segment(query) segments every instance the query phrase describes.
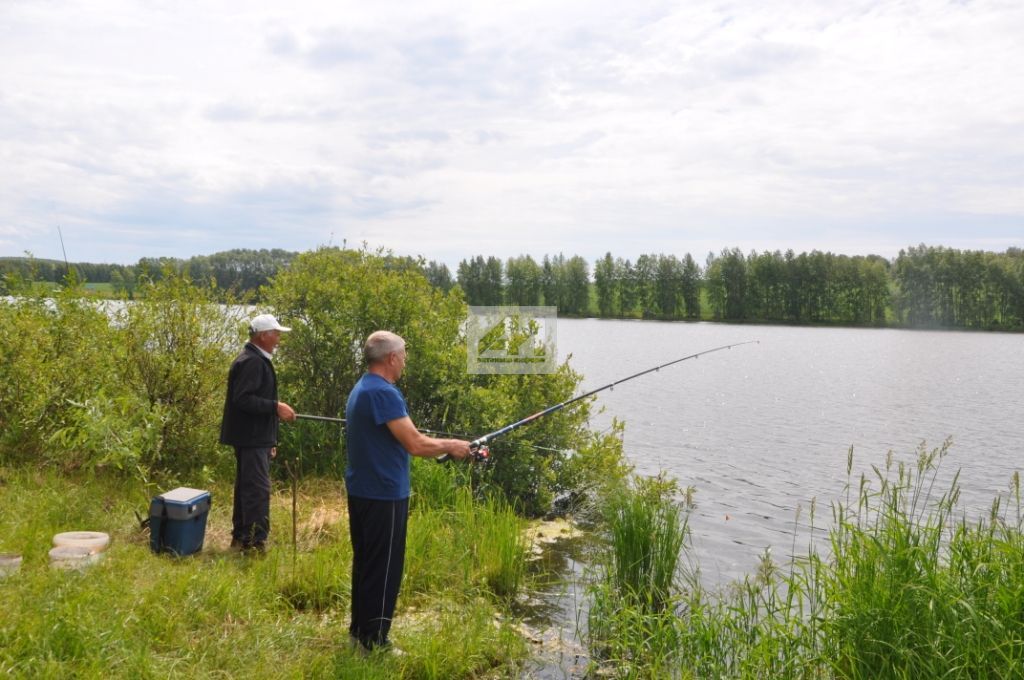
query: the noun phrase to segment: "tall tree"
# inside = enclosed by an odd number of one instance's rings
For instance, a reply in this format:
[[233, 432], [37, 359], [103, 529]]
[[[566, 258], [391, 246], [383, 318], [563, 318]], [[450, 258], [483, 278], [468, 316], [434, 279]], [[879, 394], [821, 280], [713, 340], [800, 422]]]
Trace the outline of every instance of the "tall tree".
[[612, 317], [618, 312], [619, 294], [618, 279], [616, 275], [616, 264], [609, 251], [605, 256], [594, 264], [594, 278], [598, 309], [600, 317]]
[[701, 315], [701, 305], [700, 298], [701, 276], [700, 267], [688, 252], [682, 261], [682, 269], [681, 290], [686, 317], [692, 319], [699, 319]]
[[456, 284], [446, 264], [431, 260], [423, 269], [424, 274], [431, 285], [446, 293]]
[[589, 269], [586, 261], [581, 257], [577, 255], [572, 257], [566, 262], [564, 270], [565, 289], [564, 304], [566, 313], [582, 315], [589, 313], [590, 301], [590, 282]]
[[542, 291], [541, 280], [541, 268], [531, 256], [527, 255], [516, 257], [509, 257], [505, 269], [507, 301], [511, 304], [525, 306], [535, 306], [540, 304]]
[[654, 293], [655, 307], [659, 316], [669, 319], [677, 317], [682, 308], [682, 263], [673, 255], [658, 255], [655, 261], [655, 272]]
[[636, 314], [639, 300], [639, 291], [637, 285], [635, 269], [629, 259], [617, 258], [615, 270], [619, 288], [620, 312], [623, 316], [632, 316]]
[[458, 282], [466, 296], [467, 302], [471, 305], [493, 306], [502, 304], [503, 298], [502, 268], [501, 261], [492, 256], [485, 259], [481, 254], [468, 260], [461, 261], [458, 268]]
[[643, 254], [638, 257], [633, 270], [633, 277], [638, 306], [642, 317], [646, 318], [655, 316], [657, 312], [655, 293], [656, 265], [656, 255]]
[[544, 302], [546, 306], [562, 307], [564, 283], [564, 256], [560, 254], [554, 258], [544, 255], [541, 267], [541, 280]]

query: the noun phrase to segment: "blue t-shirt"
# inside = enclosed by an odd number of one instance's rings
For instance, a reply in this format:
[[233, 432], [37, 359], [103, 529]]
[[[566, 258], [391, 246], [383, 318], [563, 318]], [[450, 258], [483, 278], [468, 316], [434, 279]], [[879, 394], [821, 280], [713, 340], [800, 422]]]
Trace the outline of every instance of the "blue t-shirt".
[[345, 476], [347, 490], [350, 496], [375, 500], [401, 500], [410, 497], [410, 456], [387, 427], [387, 422], [409, 415], [403, 395], [397, 388], [379, 375], [367, 372], [359, 379], [349, 396], [346, 408], [346, 426], [347, 464]]

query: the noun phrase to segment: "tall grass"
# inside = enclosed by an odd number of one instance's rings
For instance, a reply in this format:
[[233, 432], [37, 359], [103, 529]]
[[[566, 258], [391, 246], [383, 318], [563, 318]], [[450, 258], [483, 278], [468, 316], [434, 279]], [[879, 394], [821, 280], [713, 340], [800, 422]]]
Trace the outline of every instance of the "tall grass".
[[662, 480], [645, 480], [638, 478], [635, 485], [612, 495], [605, 512], [608, 531], [608, 549], [606, 558], [600, 565], [600, 574], [592, 590], [592, 603], [587, 619], [592, 651], [599, 657], [628, 668], [637, 664], [651, 672], [659, 670], [660, 660], [668, 656], [676, 641], [674, 615], [670, 607], [677, 582], [679, 560], [686, 533], [686, 517], [671, 499], [675, 486]]
[[821, 576], [822, 588], [829, 597], [822, 634], [834, 670], [845, 677], [870, 677], [883, 670], [902, 675], [1020, 677], [1024, 675], [1024, 545], [1022, 538], [1019, 475], [1013, 476], [1011, 504], [997, 497], [987, 518], [970, 521], [957, 513], [959, 490], [956, 476], [948, 488], [935, 498], [937, 462], [947, 454], [948, 444], [931, 452], [920, 450], [916, 466], [887, 464], [885, 471], [876, 470], [877, 491], [862, 480], [855, 504], [836, 506], [836, 527], [830, 535], [834, 562]]
[[507, 601], [519, 593], [526, 575], [527, 546], [523, 537], [525, 521], [516, 515], [511, 506], [499, 497], [488, 497], [478, 502], [474, 501], [471, 488], [459, 487], [452, 492], [451, 505], [436, 505], [429, 509], [427, 503], [418, 503], [409, 528], [407, 563], [414, 574], [406, 582], [407, 587], [418, 592], [431, 592], [448, 588], [450, 583], [476, 583], [476, 590]]
[[602, 575], [593, 588], [589, 643], [598, 665], [616, 677], [909, 678], [1024, 678], [1024, 526], [1022, 522], [1019, 474], [1013, 477], [1008, 494], [997, 498], [986, 517], [969, 519], [959, 507], [958, 475], [943, 486], [939, 468], [949, 443], [929, 452], [922, 446], [914, 464], [896, 463], [890, 455], [884, 467], [847, 485], [846, 499], [833, 504], [828, 546], [813, 546], [782, 567], [766, 552], [758, 572], [719, 592], [708, 592], [684, 562], [677, 565], [677, 579], [666, 602], [658, 562], [685, 538], [685, 517], [669, 531], [670, 522], [652, 522], [649, 518], [672, 516], [666, 496], [635, 491], [610, 514], [608, 550], [602, 560]]
[[[147, 535], [138, 530], [132, 511], [144, 509], [151, 492], [136, 482], [83, 477], [71, 479], [50, 473], [0, 469], [0, 551], [24, 554], [21, 571], [0, 581], [0, 675], [29, 678], [126, 678], [201, 677], [304, 678], [308, 677], [397, 678], [515, 677], [526, 649], [518, 633], [507, 620], [503, 603], [516, 586], [512, 566], [524, 557], [506, 553], [481, 536], [508, 530], [508, 519], [497, 507], [480, 509], [468, 502], [445, 510], [418, 507], [409, 522], [417, 541], [410, 541], [405, 581], [391, 636], [408, 654], [396, 659], [377, 654], [364, 659], [347, 648], [351, 558], [344, 499], [338, 485], [310, 479], [299, 486], [297, 555], [290, 547], [290, 494], [283, 489], [272, 497], [272, 547], [264, 558], [245, 557], [228, 551], [231, 489], [213, 486], [213, 501], [204, 549], [196, 556], [180, 559], [151, 555]], [[51, 570], [46, 563], [53, 533], [77, 528], [110, 532], [113, 541], [104, 560], [80, 573]]]

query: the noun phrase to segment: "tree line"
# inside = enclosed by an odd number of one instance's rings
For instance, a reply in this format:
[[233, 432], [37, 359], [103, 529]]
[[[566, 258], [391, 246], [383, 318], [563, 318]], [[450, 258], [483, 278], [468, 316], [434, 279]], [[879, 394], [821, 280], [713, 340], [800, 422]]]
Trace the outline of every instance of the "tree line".
[[539, 263], [528, 254], [503, 260], [480, 255], [460, 261], [454, 281], [446, 266], [430, 263], [438, 270], [426, 274], [434, 284], [447, 288], [459, 284], [470, 305], [557, 305], [560, 314], [623, 318], [676, 319], [920, 327], [1024, 329], [1024, 251], [1013, 247], [1002, 253], [963, 250], [922, 245], [902, 250], [893, 261], [876, 255], [850, 256], [828, 252], [754, 251], [747, 254], [735, 248], [708, 255], [702, 268], [691, 255], [642, 254], [633, 261], [607, 253], [590, 267], [581, 256], [545, 255]]
[[[470, 305], [556, 306], [562, 315], [619, 318], [675, 319], [919, 327], [1024, 329], [1024, 250], [1012, 247], [1001, 253], [921, 245], [904, 249], [892, 260], [875, 255], [850, 256], [825, 252], [742, 251], [736, 248], [708, 254], [701, 266], [691, 254], [643, 254], [631, 261], [609, 253], [590, 265], [581, 255], [545, 255], [538, 261], [528, 254], [505, 259], [480, 255], [461, 260], [454, 273], [443, 263], [410, 257], [389, 256], [383, 259], [395, 268], [418, 268], [433, 286], [447, 293], [458, 285]], [[188, 277], [194, 284], [256, 296], [281, 270], [286, 270], [299, 254], [291, 251], [238, 249], [189, 258], [143, 258], [133, 265], [74, 263], [28, 258], [0, 258], [0, 293], [10, 279], [62, 282], [70, 269], [78, 281], [109, 283], [115, 293], [132, 296], [141, 281], [157, 281], [169, 270]]]
[[200, 255], [187, 258], [150, 257], [142, 258], [135, 264], [124, 265], [120, 264], [73, 262], [27, 257], [0, 258], [0, 280], [15, 278], [22, 280], [62, 283], [68, 278], [89, 283], [109, 283], [115, 294], [123, 294], [132, 297], [142, 282], [159, 282], [168, 271], [185, 276], [196, 285], [241, 293], [257, 293], [280, 270], [287, 267], [299, 253], [277, 249], [234, 249], [207, 255]]

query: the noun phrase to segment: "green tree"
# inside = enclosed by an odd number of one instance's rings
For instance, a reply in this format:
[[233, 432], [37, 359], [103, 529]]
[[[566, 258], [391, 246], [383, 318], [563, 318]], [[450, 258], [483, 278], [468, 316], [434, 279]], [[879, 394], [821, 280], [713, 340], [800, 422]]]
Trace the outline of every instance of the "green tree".
[[485, 305], [499, 305], [503, 303], [504, 299], [504, 280], [503, 265], [500, 259], [493, 256], [489, 256], [486, 261], [484, 270], [485, 274], [484, 280], [485, 284]]
[[503, 300], [503, 292], [502, 269], [501, 261], [492, 256], [486, 259], [482, 256], [477, 256], [468, 260], [461, 261], [458, 268], [458, 282], [470, 305], [500, 305]]
[[901, 250], [896, 260], [894, 272], [898, 289], [897, 298], [897, 313], [900, 321], [910, 326], [930, 326], [934, 324], [935, 290], [933, 263], [934, 259], [925, 244]]
[[700, 268], [691, 255], [687, 253], [683, 259], [682, 266], [681, 292], [685, 309], [686, 317], [692, 319], [699, 319], [701, 315], [700, 291], [702, 274]]
[[542, 292], [541, 277], [541, 267], [528, 255], [508, 258], [505, 269], [506, 283], [505, 287], [507, 300], [510, 304], [524, 306], [535, 306], [540, 304]]
[[585, 260], [579, 256], [573, 256], [564, 265], [564, 287], [563, 308], [566, 314], [582, 315], [589, 313], [590, 284], [589, 269]]
[[444, 292], [450, 291], [454, 287], [455, 282], [447, 265], [431, 260], [424, 268], [424, 274], [430, 283]]
[[564, 256], [560, 254], [554, 258], [544, 255], [541, 267], [541, 285], [545, 305], [557, 307], [561, 309], [564, 301]]
[[746, 319], [747, 298], [747, 268], [746, 259], [739, 249], [724, 249], [718, 257], [709, 254], [706, 276], [709, 294], [709, 301], [715, 318], [730, 320]]
[[660, 255], [656, 257], [655, 274], [655, 304], [658, 314], [663, 318], [669, 319], [678, 317], [683, 308], [682, 293], [682, 263], [673, 255]]
[[[467, 312], [459, 288], [446, 294], [430, 285], [418, 268], [389, 269], [382, 254], [324, 248], [300, 256], [266, 293], [276, 311], [294, 329], [280, 345], [280, 379], [285, 399], [301, 412], [341, 416], [349, 391], [363, 371], [360, 354], [361, 343], [373, 330], [388, 329], [406, 338], [410, 354], [402, 386], [414, 421], [422, 427], [455, 432], [485, 433], [572, 396], [582, 378], [563, 364], [554, 375], [469, 375], [466, 371], [466, 342], [461, 330]], [[473, 469], [478, 487], [499, 490], [529, 515], [548, 511], [553, 500], [591, 459], [585, 456], [608, 456], [618, 445], [590, 433], [586, 427], [589, 411], [586, 402], [535, 422], [495, 442], [490, 466]], [[326, 469], [339, 469], [344, 464], [339, 438], [325, 444], [322, 432], [303, 440], [303, 423], [287, 429], [283, 449], [303, 452], [305, 465]], [[560, 452], [540, 456], [528, 443], [538, 442]], [[574, 449], [585, 458], [571, 463], [562, 451]], [[452, 467], [453, 474], [467, 468]]]
[[616, 259], [616, 277], [619, 283], [620, 303], [621, 312], [623, 316], [631, 316], [637, 313], [640, 295], [635, 269], [629, 259]]
[[594, 278], [597, 298], [598, 312], [601, 317], [610, 317], [615, 315], [619, 308], [619, 280], [616, 274], [616, 264], [609, 251], [604, 257], [596, 262], [594, 268]]
[[638, 257], [633, 269], [633, 285], [637, 303], [641, 316], [645, 318], [655, 316], [657, 312], [657, 304], [655, 291], [656, 269], [656, 256], [643, 254]]

